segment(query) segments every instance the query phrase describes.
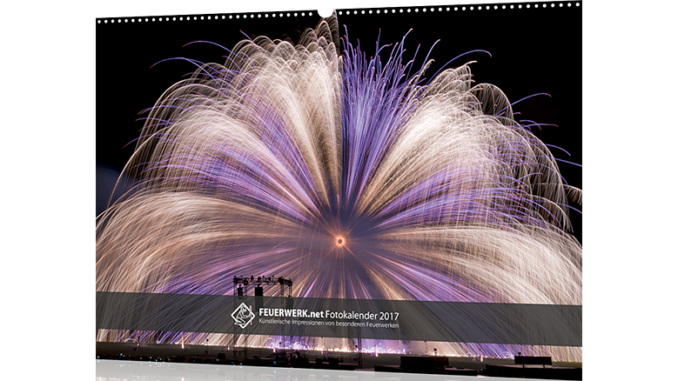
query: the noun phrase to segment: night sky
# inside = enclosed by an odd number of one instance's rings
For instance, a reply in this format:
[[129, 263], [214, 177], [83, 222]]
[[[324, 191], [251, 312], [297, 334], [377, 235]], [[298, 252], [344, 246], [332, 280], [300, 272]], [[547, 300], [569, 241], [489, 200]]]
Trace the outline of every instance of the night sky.
[[[398, 13], [377, 13], [375, 7], [372, 14], [345, 14], [338, 16], [342, 38], [346, 27], [352, 44], [360, 41], [362, 50], [369, 56], [374, 54], [377, 37], [382, 44], [398, 43], [407, 32], [405, 59], [409, 60], [420, 45], [415, 67], [420, 67], [434, 41], [440, 40], [430, 55], [435, 61], [427, 73], [432, 76], [449, 60], [465, 52], [480, 49], [489, 51], [493, 57], [483, 53], [469, 54], [452, 63], [452, 67], [474, 59], [471, 69], [477, 83], [490, 83], [499, 87], [512, 102], [537, 93], [547, 93], [552, 96], [535, 96], [514, 106], [517, 119], [557, 125], [533, 131], [544, 143], [561, 147], [571, 155], [552, 149], [556, 158], [582, 164], [582, 22], [581, 8], [568, 7], [469, 11], [439, 12], [437, 5], [432, 13], [429, 6], [425, 12]], [[151, 16], [139, 16], [134, 19], [149, 17], [149, 22], [99, 23], [96, 29], [96, 127], [97, 215], [103, 210], [115, 179], [134, 150], [134, 142], [143, 126], [141, 111], [153, 106], [164, 90], [196, 69], [191, 63], [177, 60], [165, 62], [151, 68], [153, 64], [168, 58], [185, 57], [204, 62], [224, 62], [224, 50], [210, 44], [196, 44], [183, 47], [186, 43], [201, 40], [211, 41], [230, 48], [243, 38], [261, 35], [296, 42], [304, 29], [315, 26], [320, 19], [316, 12], [302, 11], [297, 9], [297, 17], [256, 17], [257, 13], [247, 14], [247, 18], [231, 19], [205, 15], [191, 15], [191, 20], [178, 21], [179, 16], [169, 16], [171, 21], [150, 22]], [[581, 167], [560, 162], [560, 169], [567, 182], [581, 188]], [[575, 229], [574, 234], [581, 242], [581, 216], [573, 211], [571, 218]]]

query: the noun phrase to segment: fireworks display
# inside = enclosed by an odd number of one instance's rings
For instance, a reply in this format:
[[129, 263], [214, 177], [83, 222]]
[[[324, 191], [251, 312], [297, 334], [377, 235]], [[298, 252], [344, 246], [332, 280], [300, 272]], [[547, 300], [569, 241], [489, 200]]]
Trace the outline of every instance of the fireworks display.
[[[530, 131], [539, 124], [520, 124], [514, 119], [511, 103], [497, 86], [472, 82], [470, 62], [443, 70], [430, 78], [423, 77], [431, 61], [418, 68], [403, 56], [405, 40], [390, 46], [379, 46], [380, 56], [368, 58], [345, 37], [341, 41], [336, 18], [329, 18], [304, 33], [298, 45], [262, 37], [243, 41], [229, 51], [224, 64], [193, 62], [198, 68], [192, 76], [169, 87], [149, 113], [134, 153], [123, 172], [136, 183], [122, 200], [97, 217], [96, 291], [227, 295], [233, 292], [233, 276], [283, 276], [294, 281], [293, 296], [298, 297], [582, 305], [581, 243], [570, 234], [569, 209], [581, 202], [581, 190], [567, 185], [549, 148]], [[514, 353], [547, 353], [561, 359], [581, 361], [581, 347], [532, 348], [503, 344], [435, 343], [440, 354], [506, 357]], [[186, 341], [230, 344], [229, 334], [137, 333], [134, 339], [172, 343]], [[403, 343], [374, 340], [365, 344], [401, 354]], [[96, 340], [127, 340], [132, 333], [100, 330]], [[350, 348], [349, 339], [324, 339], [325, 347]], [[265, 346], [278, 340], [267, 337], [250, 337], [249, 346]], [[321, 339], [307, 338], [292, 344], [304, 348], [317, 348]], [[266, 289], [266, 296], [277, 296], [279, 288]]]

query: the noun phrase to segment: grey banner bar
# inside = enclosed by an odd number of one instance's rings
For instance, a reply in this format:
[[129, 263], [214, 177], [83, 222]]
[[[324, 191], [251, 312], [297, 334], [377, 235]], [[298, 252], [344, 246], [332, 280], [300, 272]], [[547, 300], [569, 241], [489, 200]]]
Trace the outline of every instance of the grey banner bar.
[[185, 332], [199, 332], [265, 335], [361, 338], [370, 339], [511, 344], [566, 346], [582, 346], [582, 306], [551, 305], [375, 300], [302, 298], [174, 294], [157, 294], [96, 292], [96, 328], [104, 329]]

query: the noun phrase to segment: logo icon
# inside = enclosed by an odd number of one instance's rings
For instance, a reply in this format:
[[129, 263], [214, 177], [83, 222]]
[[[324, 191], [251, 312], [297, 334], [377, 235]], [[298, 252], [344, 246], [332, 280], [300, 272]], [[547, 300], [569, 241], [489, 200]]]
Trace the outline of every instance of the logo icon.
[[239, 326], [243, 329], [253, 321], [256, 316], [253, 312], [250, 307], [244, 304], [246, 303], [241, 303], [241, 305], [233, 312], [231, 316], [235, 320], [235, 324]]

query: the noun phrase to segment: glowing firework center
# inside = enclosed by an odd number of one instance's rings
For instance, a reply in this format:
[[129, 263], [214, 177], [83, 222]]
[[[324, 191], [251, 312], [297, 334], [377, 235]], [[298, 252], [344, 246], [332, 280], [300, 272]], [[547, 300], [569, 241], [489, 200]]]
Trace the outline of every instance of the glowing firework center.
[[[469, 62], [424, 75], [432, 61], [413, 69], [414, 58], [405, 57], [404, 40], [391, 45], [388, 58], [369, 58], [346, 37], [340, 42], [338, 22], [333, 16], [304, 33], [298, 45], [261, 37], [239, 43], [222, 63], [203, 64], [192, 76], [171, 86], [151, 110], [123, 175], [136, 180], [132, 192], [97, 217], [97, 307], [119, 320], [100, 314], [97, 341], [134, 341], [164, 343], [190, 342], [229, 346], [277, 347], [287, 337], [300, 349], [331, 346], [318, 338], [334, 338], [331, 347], [354, 348], [352, 337], [374, 340], [396, 340], [393, 346], [426, 353], [428, 344], [403, 344], [403, 340], [438, 340], [437, 348], [446, 354], [497, 356], [533, 350], [527, 345], [563, 345], [545, 349], [556, 358], [581, 359], [580, 341], [581, 331], [567, 319], [577, 319], [582, 301], [581, 243], [570, 234], [570, 205], [581, 201], [581, 190], [565, 184], [551, 150], [528, 128], [514, 119], [513, 106], [497, 86], [473, 82]], [[254, 323], [277, 320], [297, 321], [360, 320], [349, 324], [369, 324], [358, 332], [317, 327], [318, 331], [273, 330]], [[146, 322], [132, 321], [116, 313], [138, 305], [158, 306]], [[322, 308], [314, 300], [344, 300], [351, 308]], [[280, 274], [295, 281], [271, 277], [245, 278], [240, 274]], [[550, 324], [573, 328], [549, 337]], [[545, 311], [517, 310], [517, 305], [547, 306]], [[531, 315], [550, 317], [551, 321], [537, 322]], [[231, 289], [231, 278], [239, 278], [238, 288]], [[254, 300], [247, 292], [254, 285]]]

